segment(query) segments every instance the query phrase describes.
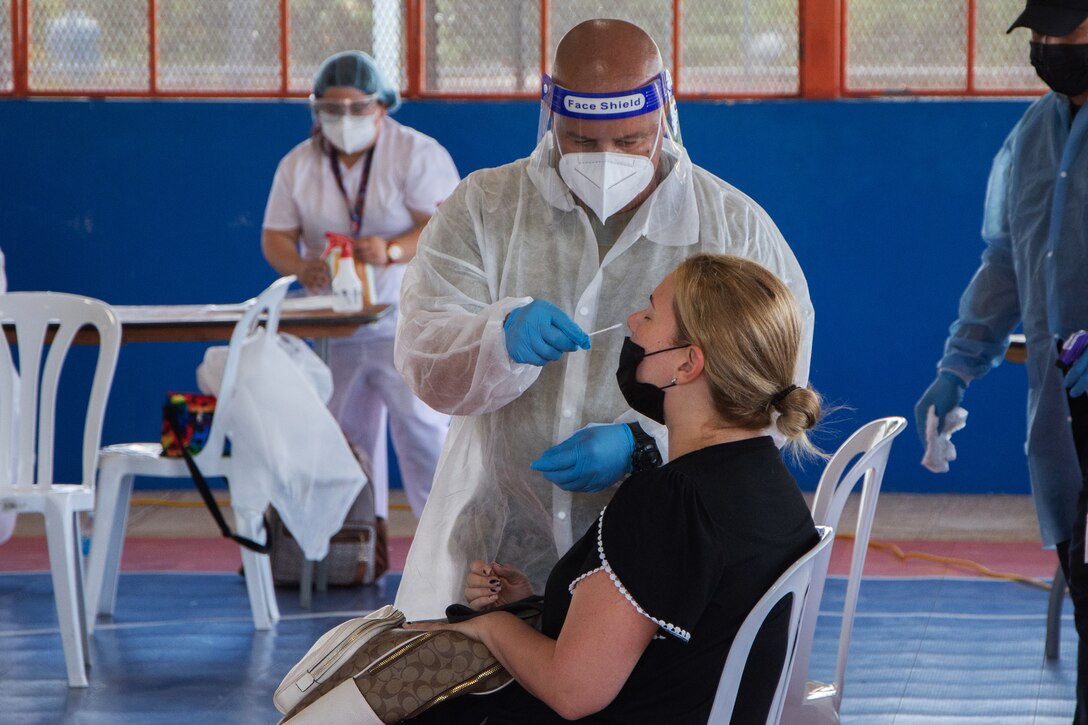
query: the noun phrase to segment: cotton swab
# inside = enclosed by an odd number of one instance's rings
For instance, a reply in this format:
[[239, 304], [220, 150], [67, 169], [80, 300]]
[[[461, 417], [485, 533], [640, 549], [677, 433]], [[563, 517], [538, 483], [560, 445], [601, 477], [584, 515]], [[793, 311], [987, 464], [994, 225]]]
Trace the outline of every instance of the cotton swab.
[[617, 323], [611, 326], [597, 330], [588, 334], [588, 337], [592, 337], [598, 334], [602, 333], [622, 327], [624, 323]]

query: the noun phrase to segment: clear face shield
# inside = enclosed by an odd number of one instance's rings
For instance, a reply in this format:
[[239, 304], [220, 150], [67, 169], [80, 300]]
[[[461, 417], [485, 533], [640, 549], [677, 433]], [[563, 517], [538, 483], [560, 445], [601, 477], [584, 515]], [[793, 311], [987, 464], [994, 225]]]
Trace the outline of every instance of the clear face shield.
[[376, 137], [381, 116], [378, 112], [381, 106], [378, 96], [374, 94], [358, 98], [318, 98], [311, 94], [309, 101], [312, 116], [315, 122], [319, 124], [326, 139], [339, 150], [349, 154], [357, 152], [370, 146]]
[[549, 76], [544, 75], [540, 121], [538, 125], [538, 142], [550, 129], [556, 153], [558, 173], [571, 192], [590, 208], [602, 222], [631, 203], [654, 179], [661, 151], [668, 143], [680, 145], [679, 123], [669, 73], [665, 70], [644, 86], [630, 90], [608, 93], [585, 93], [573, 91], [554, 84]]

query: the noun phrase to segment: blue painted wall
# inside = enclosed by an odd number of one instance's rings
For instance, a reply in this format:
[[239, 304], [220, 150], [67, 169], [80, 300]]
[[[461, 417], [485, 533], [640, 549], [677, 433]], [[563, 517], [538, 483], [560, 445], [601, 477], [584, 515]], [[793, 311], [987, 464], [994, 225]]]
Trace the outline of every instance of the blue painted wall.
[[[821, 445], [831, 450], [859, 424], [880, 415], [907, 414], [930, 379], [959, 295], [977, 265], [983, 191], [992, 155], [1026, 106], [1026, 101], [956, 101], [681, 103], [683, 137], [694, 160], [749, 193], [775, 218], [806, 271], [818, 315], [812, 381], [832, 402], [848, 406], [829, 426]], [[309, 130], [307, 106], [295, 102], [104, 101], [0, 100], [0, 237], [12, 290], [52, 289], [96, 296], [118, 304], [229, 302], [251, 297], [275, 277], [259, 253], [260, 225], [269, 184], [278, 159]], [[918, 467], [921, 451], [912, 429], [896, 444], [886, 479], [887, 490], [923, 492], [1027, 492], [1023, 453], [1025, 384], [1022, 367], [1005, 364], [968, 392], [969, 427], [956, 437], [960, 458], [949, 475], [935, 476]], [[525, 102], [411, 102], [396, 118], [438, 138], [451, 152], [462, 174], [525, 155], [533, 146], [538, 106]], [[105, 442], [152, 439], [158, 434], [160, 398], [168, 389], [195, 389], [194, 370], [206, 346], [197, 344], [137, 344], [124, 347], [107, 417]], [[811, 463], [800, 475], [803, 486], [813, 487], [820, 467]]]

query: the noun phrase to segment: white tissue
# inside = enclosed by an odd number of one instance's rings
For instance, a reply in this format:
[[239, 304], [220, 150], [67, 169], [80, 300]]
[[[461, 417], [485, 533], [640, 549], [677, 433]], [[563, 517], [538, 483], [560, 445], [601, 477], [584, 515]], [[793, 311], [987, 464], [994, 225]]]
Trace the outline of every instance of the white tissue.
[[964, 408], [957, 407], [944, 416], [942, 432], [937, 432], [937, 419], [933, 405], [927, 410], [926, 431], [926, 450], [921, 464], [933, 473], [944, 473], [949, 471], [949, 462], [956, 460], [956, 450], [951, 441], [951, 435], [965, 427], [968, 413]]

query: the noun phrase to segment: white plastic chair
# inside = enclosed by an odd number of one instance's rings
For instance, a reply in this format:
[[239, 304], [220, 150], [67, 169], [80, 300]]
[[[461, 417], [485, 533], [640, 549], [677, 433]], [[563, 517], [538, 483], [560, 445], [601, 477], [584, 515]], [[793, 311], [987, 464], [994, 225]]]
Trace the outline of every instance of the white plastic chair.
[[[105, 408], [119, 353], [121, 333], [119, 321], [106, 303], [80, 296], [46, 292], [0, 294], [0, 319], [15, 328], [18, 363], [17, 372], [9, 344], [0, 345], [0, 390], [11, 390], [16, 372], [20, 376], [17, 417], [12, 398], [0, 399], [0, 504], [0, 509], [44, 515], [55, 602], [63, 644], [69, 687], [87, 687], [88, 644], [83, 612], [83, 572], [79, 512], [93, 510], [95, 495], [95, 472]], [[94, 372], [85, 400], [80, 394], [78, 402], [66, 398], [64, 409], [85, 410], [81, 447], [81, 483], [69, 484], [54, 483], [54, 444], [58, 387], [68, 353], [78, 330], [89, 327], [96, 329], [99, 337]], [[46, 343], [47, 328], [56, 325], [52, 342]], [[71, 393], [66, 381], [65, 394]]]
[[826, 575], [814, 578], [811, 593], [817, 605], [806, 612], [799, 637], [797, 663], [787, 690], [783, 721], [795, 725], [823, 725], [840, 722], [839, 714], [847, 659], [860, 584], [879, 493], [892, 442], [908, 425], [903, 417], [886, 417], [869, 422], [851, 435], [833, 455], [821, 477], [813, 504], [813, 519], [818, 524], [839, 529], [839, 520], [848, 497], [861, 480], [862, 488], [841, 622], [835, 677], [830, 683], [808, 681], [809, 661]]
[[813, 598], [812, 582], [827, 571], [834, 533], [832, 527], [818, 526], [820, 541], [787, 569], [754, 606], [741, 625], [730, 647], [708, 721], [708, 725], [729, 725], [743, 675], [752, 646], [762, 626], [777, 604], [785, 597], [792, 594], [785, 658], [767, 719], [767, 725], [777, 725], [782, 719], [785, 688], [796, 663], [800, 643], [798, 637], [803, 616], [809, 609], [818, 609], [819, 601]]
[[[157, 443], [112, 444], [101, 451], [95, 524], [88, 561], [87, 604], [88, 631], [93, 632], [97, 615], [111, 615], [115, 604], [122, 548], [135, 476], [189, 479], [190, 475], [183, 458], [161, 456], [163, 446]], [[242, 345], [257, 331], [262, 315], [267, 314], [265, 325], [267, 334], [274, 335], [278, 328], [281, 305], [294, 276], [280, 278], [258, 296], [236, 325], [232, 335], [215, 412], [205, 445], [193, 458], [206, 478], [223, 477], [229, 482], [234, 474], [231, 455], [224, 455], [225, 432], [216, 421], [225, 420], [233, 397]], [[246, 585], [255, 627], [258, 631], [270, 629], [279, 619], [279, 615], [269, 557], [242, 547], [241, 554]], [[265, 541], [263, 512], [245, 510], [234, 507], [235, 534], [259, 542]]]

